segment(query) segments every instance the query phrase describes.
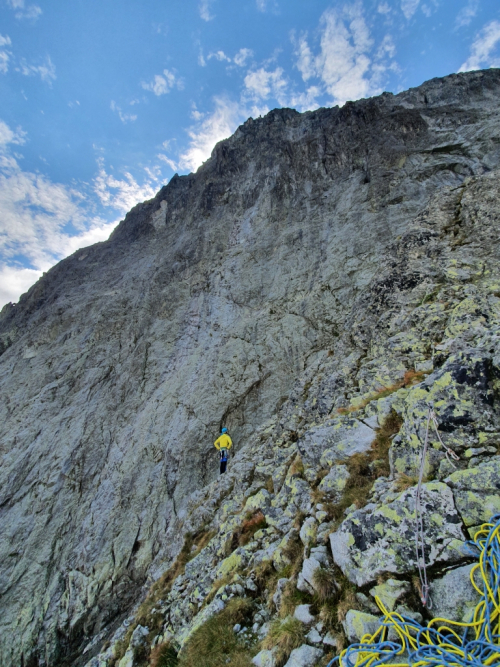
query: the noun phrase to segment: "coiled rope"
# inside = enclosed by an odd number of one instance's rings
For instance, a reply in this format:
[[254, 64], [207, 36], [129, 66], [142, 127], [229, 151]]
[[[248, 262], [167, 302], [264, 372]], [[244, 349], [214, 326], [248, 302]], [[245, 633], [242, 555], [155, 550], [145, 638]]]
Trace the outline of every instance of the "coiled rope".
[[[389, 664], [393, 667], [491, 667], [500, 665], [500, 514], [492, 517], [491, 522], [483, 524], [472, 539], [466, 543], [479, 555], [478, 563], [471, 569], [470, 578], [473, 586], [480, 596], [480, 600], [475, 609], [471, 622], [464, 623], [442, 618], [434, 618], [425, 626], [403, 615], [388, 611], [378, 597], [374, 599], [384, 615], [384, 619], [379, 629], [372, 635], [363, 636], [360, 643], [351, 645], [329, 663], [328, 667], [338, 662], [340, 667], [373, 667]], [[397, 641], [388, 641], [390, 630], [398, 637]], [[480, 574], [481, 581], [478, 586], [474, 574]]]

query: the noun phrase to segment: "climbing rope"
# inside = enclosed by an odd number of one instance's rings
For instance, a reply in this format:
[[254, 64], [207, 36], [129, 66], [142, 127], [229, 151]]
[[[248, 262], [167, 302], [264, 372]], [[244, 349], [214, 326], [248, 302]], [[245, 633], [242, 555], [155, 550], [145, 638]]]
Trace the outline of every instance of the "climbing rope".
[[460, 460], [456, 453], [444, 444], [438, 430], [438, 425], [435, 413], [429, 405], [424, 446], [422, 451], [418, 483], [415, 492], [415, 519], [416, 523], [415, 536], [416, 560], [421, 586], [421, 600], [423, 605], [430, 609], [432, 608], [432, 601], [429, 595], [429, 587], [425, 559], [425, 537], [423, 521], [422, 502], [422, 490], [423, 478], [429, 439], [429, 426], [432, 421], [435, 432], [440, 443], [445, 450], [447, 459], [452, 466], [456, 468], [451, 459]]
[[[500, 665], [500, 514], [493, 516], [491, 522], [482, 525], [468, 545], [479, 555], [478, 563], [471, 569], [470, 580], [480, 598], [470, 622], [460, 622], [442, 618], [434, 618], [425, 626], [403, 615], [388, 611], [379, 598], [374, 599], [384, 615], [380, 628], [372, 635], [363, 636], [360, 643], [351, 645], [329, 663], [328, 667], [338, 662], [340, 667], [373, 667], [389, 664], [393, 667], [491, 667]], [[475, 572], [480, 574], [481, 584], [476, 583]]]

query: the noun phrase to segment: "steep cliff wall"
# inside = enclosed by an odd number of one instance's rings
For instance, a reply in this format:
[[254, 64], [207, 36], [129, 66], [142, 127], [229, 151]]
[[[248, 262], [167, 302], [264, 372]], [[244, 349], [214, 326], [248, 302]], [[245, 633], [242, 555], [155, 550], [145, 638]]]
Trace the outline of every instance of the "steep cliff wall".
[[[498, 168], [500, 161], [500, 71], [492, 70], [432, 80], [417, 89], [304, 114], [280, 109], [240, 127], [195, 174], [173, 179], [156, 197], [132, 210], [107, 242], [81, 250], [49, 271], [16, 305], [3, 308], [0, 329], [5, 350], [0, 359], [1, 404], [0, 537], [0, 660], [4, 665], [60, 664], [80, 657], [80, 648], [104, 633], [139, 599], [148, 572], [157, 573], [180, 549], [185, 531], [207, 524], [207, 511], [220, 535], [210, 555], [220, 558], [228, 547], [219, 541], [235, 527], [221, 528], [229, 510], [217, 504], [230, 488], [238, 507], [251, 490], [278, 470], [274, 492], [278, 497], [292, 459], [300, 452], [314, 474], [328, 463], [321, 457], [338, 442], [328, 429], [349, 428], [335, 410], [384, 386], [398, 384], [406, 372], [432, 360], [432, 343], [451, 341], [441, 355], [476, 347], [480, 338], [491, 336], [497, 317]], [[207, 486], [218, 475], [212, 441], [222, 423], [230, 428], [239, 455], [225, 486]], [[393, 474], [411, 472], [413, 464], [408, 446], [418, 429], [412, 416], [394, 443], [391, 455]], [[482, 375], [469, 357], [457, 366], [474, 368], [469, 386], [482, 382], [491, 418], [481, 432], [496, 432], [492, 360]], [[198, 607], [185, 594], [186, 611], [179, 600], [170, 628], [179, 633]], [[366, 578], [346, 548], [338, 564], [364, 585]], [[422, 410], [418, 396], [398, 397], [400, 415]], [[450, 407], [449, 432], [467, 428]], [[206, 562], [202, 567], [208, 592], [216, 572]], [[458, 444], [478, 445], [480, 437], [467, 431]], [[278, 513], [294, 503], [285, 491], [276, 505]], [[274, 458], [257, 474], [255, 467], [271, 451]], [[429, 471], [439, 475], [440, 458], [429, 461]], [[374, 434], [357, 432], [356, 441], [368, 442]], [[275, 521], [278, 536], [291, 529]], [[464, 537], [457, 527], [447, 541]], [[467, 343], [472, 319], [478, 329]], [[205, 516], [192, 513], [205, 502]], [[307, 503], [299, 499], [295, 504], [305, 512]]]

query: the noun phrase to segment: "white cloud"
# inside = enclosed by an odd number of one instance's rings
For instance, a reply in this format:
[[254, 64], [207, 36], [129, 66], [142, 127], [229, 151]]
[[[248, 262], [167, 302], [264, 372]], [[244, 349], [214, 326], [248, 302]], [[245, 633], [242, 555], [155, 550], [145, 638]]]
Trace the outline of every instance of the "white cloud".
[[476, 38], [471, 47], [469, 58], [460, 67], [459, 72], [463, 72], [488, 67], [500, 67], [500, 54], [497, 46], [500, 41], [500, 21], [493, 20], [484, 26], [482, 30], [476, 36]]
[[411, 19], [415, 13], [419, 6], [420, 0], [401, 0], [401, 8], [404, 15], [407, 19]]
[[231, 58], [226, 55], [222, 50], [218, 50], [220, 51], [210, 53], [208, 56], [208, 60], [214, 58], [221, 62], [223, 61], [232, 62]]
[[32, 76], [39, 75], [42, 81], [46, 81], [50, 86], [55, 78], [56, 80], [55, 67], [51, 60], [50, 56], [47, 56], [44, 63], [37, 65], [28, 64], [24, 59], [21, 62], [19, 67], [16, 67], [16, 71], [20, 72], [23, 76]]
[[182, 91], [184, 85], [182, 79], [177, 79], [175, 72], [164, 68], [162, 75], [155, 75], [152, 82], [140, 82], [143, 89], [153, 92], [157, 97], [168, 93], [175, 87]]
[[20, 296], [28, 290], [41, 276], [43, 272], [40, 270], [5, 265], [0, 268], [0, 309], [5, 304], [11, 302], [17, 302]]
[[[25, 134], [21, 129], [13, 130], [4, 122], [0, 120], [0, 209], [2, 213], [0, 220], [0, 296], [9, 300], [16, 298], [37, 278], [40, 272], [46, 270], [60, 259], [77, 248], [107, 237], [115, 224], [88, 215], [85, 198], [81, 193], [67, 186], [52, 182], [43, 175], [22, 171], [10, 146], [24, 144]], [[23, 257], [25, 263], [32, 266], [21, 266], [18, 260], [19, 256]]]
[[160, 173], [154, 176], [151, 171], [149, 174], [153, 178], [140, 185], [129, 172], [125, 172], [122, 178], [118, 178], [106, 172], [104, 160], [102, 157], [98, 159], [98, 174], [94, 180], [94, 191], [97, 195], [103, 206], [114, 208], [123, 214], [127, 213], [131, 208], [141, 201], [152, 198], [156, 193], [162, 181]]
[[[395, 48], [390, 36], [385, 36], [381, 43], [377, 46], [371, 36], [363, 14], [361, 4], [346, 6], [341, 10], [331, 9], [326, 10], [321, 18], [319, 51], [315, 54], [307, 42], [307, 35], [302, 35], [297, 41], [292, 35], [292, 40], [295, 44], [296, 66], [301, 73], [304, 81], [319, 79], [321, 88], [331, 95], [335, 104], [342, 104], [347, 100], [353, 100], [380, 93], [385, 72], [397, 66], [391, 60], [395, 54]], [[318, 92], [312, 91], [310, 95], [316, 96]]]
[[245, 66], [247, 60], [253, 56], [253, 50], [246, 48], [241, 48], [235, 56], [233, 60], [235, 64], [241, 67]]
[[455, 21], [455, 27], [458, 29], [466, 26], [470, 24], [473, 19], [477, 14], [479, 7], [479, 0], [469, 0], [468, 4], [464, 7], [461, 10], [458, 14]]
[[388, 2], [383, 2], [379, 4], [377, 8], [378, 13], [385, 14], [391, 13], [390, 12], [391, 10], [389, 5]]
[[[137, 114], [131, 114], [123, 113], [120, 107], [112, 100], [110, 104], [110, 107], [112, 111], [117, 113], [121, 121], [125, 124], [128, 122], [134, 122], [137, 118]], [[79, 104], [79, 102], [76, 103]]]
[[8, 71], [9, 66], [10, 54], [9, 52], [4, 50], [0, 50], [0, 73], [7, 73]]
[[[125, 213], [140, 201], [151, 198], [165, 181], [160, 167], [146, 168], [144, 182], [140, 185], [129, 172], [117, 178], [107, 173], [102, 157], [98, 164], [98, 172], [90, 193], [83, 183], [79, 189], [52, 181], [44, 175], [23, 171], [18, 161], [20, 157], [13, 151], [25, 142], [25, 133], [19, 128], [14, 130], [0, 120], [0, 237], [0, 300], [15, 301], [39, 276], [42, 271], [46, 271], [58, 261], [77, 249], [106, 239], [118, 222], [117, 217]], [[95, 194], [103, 205], [110, 208], [112, 221], [105, 220], [95, 214]]]
[[10, 46], [11, 44], [11, 40], [9, 36], [8, 35], [4, 36], [0, 34], [0, 47], [6, 46]]
[[190, 141], [189, 148], [179, 158], [179, 168], [194, 171], [205, 161], [209, 158], [216, 143], [230, 136], [245, 117], [246, 113], [238, 103], [221, 98], [216, 98], [214, 111], [188, 130]]
[[249, 72], [244, 79], [245, 91], [252, 98], [258, 100], [264, 100], [271, 96], [279, 101], [279, 103], [284, 105], [286, 104], [285, 95], [287, 87], [287, 82], [283, 75], [283, 69], [278, 67], [273, 71], [269, 71], [263, 68]]
[[176, 163], [170, 158], [166, 155], [161, 153], [157, 155], [157, 158], [164, 162], [175, 172], [179, 169]]
[[199, 4], [199, 13], [201, 18], [207, 22], [214, 19], [216, 17], [210, 11], [210, 7], [213, 3], [213, 0], [201, 0]]
[[20, 128], [14, 131], [4, 122], [0, 119], [0, 155], [5, 154], [5, 150], [8, 144], [13, 144], [20, 145], [25, 143], [25, 139], [26, 133]]
[[7, 0], [7, 4], [16, 12], [15, 16], [19, 19], [28, 19], [35, 20], [43, 13], [40, 7], [36, 5], [26, 5], [24, 0]]

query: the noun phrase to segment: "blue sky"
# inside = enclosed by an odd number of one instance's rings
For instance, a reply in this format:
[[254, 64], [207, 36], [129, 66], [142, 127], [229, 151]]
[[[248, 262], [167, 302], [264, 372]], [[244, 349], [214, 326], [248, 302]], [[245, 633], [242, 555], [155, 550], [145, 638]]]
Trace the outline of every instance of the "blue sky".
[[216, 142], [230, 135], [248, 116], [257, 117], [278, 106], [289, 106], [301, 111], [343, 103], [385, 91], [398, 92], [435, 76], [500, 65], [500, 2], [494, 0], [155, 0], [0, 0], [0, 305], [15, 300], [48, 268], [80, 247], [106, 239], [115, 225], [134, 204], [150, 197], [176, 173], [193, 172], [209, 155]]

